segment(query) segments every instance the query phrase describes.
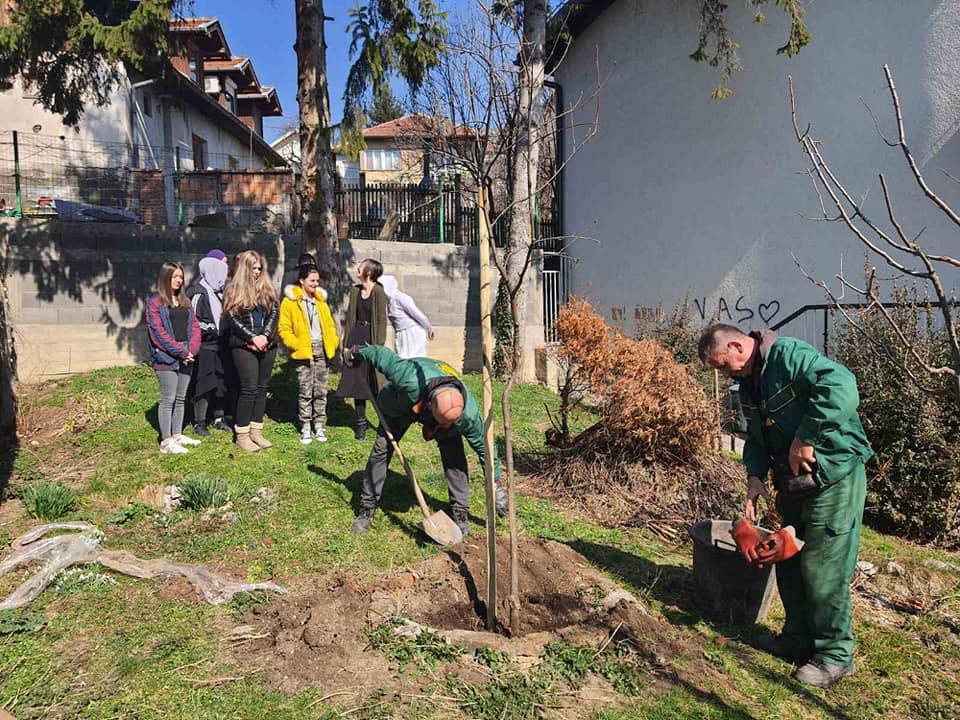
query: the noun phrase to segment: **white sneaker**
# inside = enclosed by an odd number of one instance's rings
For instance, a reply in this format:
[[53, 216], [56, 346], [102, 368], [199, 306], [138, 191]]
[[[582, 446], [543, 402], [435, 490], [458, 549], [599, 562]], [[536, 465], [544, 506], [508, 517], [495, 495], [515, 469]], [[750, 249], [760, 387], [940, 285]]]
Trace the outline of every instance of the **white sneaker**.
[[177, 444], [183, 446], [197, 446], [201, 445], [201, 441], [197, 439], [186, 436], [182, 434], [177, 434], [174, 438]]
[[314, 433], [313, 438], [318, 442], [327, 442], [328, 439], [325, 433], [323, 426], [320, 424], [314, 424]]
[[309, 424], [304, 424], [302, 430], [300, 440], [301, 444], [306, 445], [310, 444], [312, 441], [313, 436], [312, 436]]
[[187, 454], [188, 450], [182, 446], [174, 439], [170, 438], [160, 444], [160, 454]]

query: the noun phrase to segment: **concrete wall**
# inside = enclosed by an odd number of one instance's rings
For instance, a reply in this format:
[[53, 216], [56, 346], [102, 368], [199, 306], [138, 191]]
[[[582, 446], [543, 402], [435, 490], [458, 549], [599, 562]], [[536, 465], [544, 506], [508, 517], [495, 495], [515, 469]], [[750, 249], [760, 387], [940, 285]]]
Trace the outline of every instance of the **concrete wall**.
[[[214, 247], [232, 254], [251, 247], [265, 254], [271, 274], [277, 282], [282, 271], [280, 256], [294, 263], [300, 248], [297, 239], [273, 234], [197, 228], [160, 228], [152, 226], [0, 219], [0, 234], [9, 247], [6, 281], [15, 336], [20, 381], [36, 382], [53, 376], [145, 361], [148, 355], [143, 309], [163, 261], [181, 262], [190, 281], [198, 260]], [[433, 321], [437, 337], [429, 346], [430, 354], [458, 368], [477, 371], [481, 365], [479, 315], [479, 271], [476, 251], [455, 246], [355, 241], [342, 243], [341, 252], [346, 267], [351, 269], [364, 257], [378, 258]], [[527, 378], [534, 378], [533, 346], [542, 344], [543, 333], [539, 283], [531, 285], [529, 312], [535, 322], [530, 326]], [[330, 288], [332, 300], [341, 321], [349, 282]]]
[[216, 246], [231, 254], [251, 247], [264, 253], [272, 270], [285, 245], [282, 236], [222, 230], [163, 228], [140, 225], [2, 219], [0, 229], [9, 244], [6, 281], [12, 321], [14, 325], [19, 377], [22, 382], [34, 382], [53, 376], [145, 361], [148, 354], [143, 308], [155, 282], [162, 262], [170, 260], [182, 263], [189, 278], [193, 275], [198, 260]]
[[[345, 267], [352, 271], [360, 260], [370, 257], [383, 263], [385, 273], [396, 275], [400, 289], [412, 296], [420, 309], [430, 318], [437, 338], [428, 344], [428, 354], [469, 372], [479, 372], [482, 366], [479, 290], [479, 269], [478, 250], [447, 244], [430, 244], [353, 240], [341, 243], [341, 254]], [[530, 282], [527, 307], [528, 322], [524, 358], [524, 380], [535, 381], [534, 348], [543, 345], [544, 334], [539, 258], [529, 272]], [[495, 304], [498, 275], [492, 267], [491, 307]], [[394, 347], [391, 330], [388, 336], [388, 346]]]
[[[688, 59], [697, 42], [697, 2], [618, 0], [578, 37], [557, 74], [568, 101], [592, 95], [601, 76], [599, 131], [572, 159], [565, 172], [564, 232], [588, 238], [574, 243], [573, 292], [589, 297], [608, 318], [618, 314], [631, 324], [636, 310], [662, 303], [669, 307], [689, 292], [699, 314], [754, 327], [773, 324], [804, 304], [825, 302], [823, 293], [799, 273], [791, 257], [792, 251], [814, 277], [833, 282], [841, 263], [851, 279], [862, 279], [863, 249], [840, 223], [815, 222], [801, 217], [822, 214], [806, 170], [806, 159], [792, 133], [786, 75], [793, 74], [801, 127], [811, 123], [825, 155], [854, 196], [868, 192], [865, 211], [875, 218], [886, 218], [876, 175], [883, 171], [896, 197], [898, 212], [910, 236], [924, 227], [928, 249], [956, 253], [957, 233], [920, 195], [898, 149], [885, 146], [860, 98], [872, 108], [885, 132], [895, 137], [893, 113], [881, 66], [888, 62], [896, 79], [911, 147], [930, 180], [956, 208], [960, 205], [960, 186], [946, 179], [941, 170], [960, 176], [960, 4], [952, 0], [854, 0], [809, 4], [806, 15], [813, 43], [792, 59], [775, 54], [789, 33], [785, 13], [771, 6], [762, 25], [754, 24], [745, 3], [731, 3], [728, 13], [746, 70], [732, 77], [733, 97], [720, 103], [709, 97], [720, 76], [716, 69]], [[567, 151], [585, 136], [585, 124], [566, 137]], [[574, 121], [589, 124], [596, 108], [592, 103]]]

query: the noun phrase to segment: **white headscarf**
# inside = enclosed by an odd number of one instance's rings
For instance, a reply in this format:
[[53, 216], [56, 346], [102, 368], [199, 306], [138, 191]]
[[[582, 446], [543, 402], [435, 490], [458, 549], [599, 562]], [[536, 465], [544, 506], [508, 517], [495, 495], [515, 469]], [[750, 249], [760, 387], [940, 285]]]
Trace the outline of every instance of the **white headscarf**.
[[228, 273], [228, 265], [221, 260], [211, 257], [205, 257], [199, 261], [198, 266], [201, 277], [200, 284], [206, 291], [211, 311], [215, 323], [219, 328], [222, 310], [222, 303], [220, 295], [225, 285]]
[[387, 298], [391, 298], [398, 292], [398, 283], [396, 277], [392, 275], [383, 275], [377, 280], [383, 288]]

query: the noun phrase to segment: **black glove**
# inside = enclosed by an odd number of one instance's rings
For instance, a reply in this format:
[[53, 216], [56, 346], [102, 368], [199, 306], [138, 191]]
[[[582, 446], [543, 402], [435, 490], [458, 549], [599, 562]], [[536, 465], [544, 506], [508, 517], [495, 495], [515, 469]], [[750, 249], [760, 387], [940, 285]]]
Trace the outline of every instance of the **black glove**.
[[359, 366], [363, 362], [363, 358], [358, 353], [359, 349], [357, 345], [354, 345], [349, 348], [344, 348], [342, 352], [342, 357], [343, 363], [346, 367], [355, 368]]

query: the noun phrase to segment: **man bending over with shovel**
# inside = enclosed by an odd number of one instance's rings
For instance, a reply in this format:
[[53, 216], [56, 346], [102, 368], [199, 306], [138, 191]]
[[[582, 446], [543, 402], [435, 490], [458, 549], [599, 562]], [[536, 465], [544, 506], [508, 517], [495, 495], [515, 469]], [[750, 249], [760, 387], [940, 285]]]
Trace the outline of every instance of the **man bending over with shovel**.
[[[864, 463], [873, 455], [857, 413], [859, 398], [855, 377], [848, 369], [824, 356], [809, 344], [765, 330], [746, 334], [731, 325], [715, 324], [703, 331], [698, 348], [700, 359], [728, 376], [739, 378], [741, 402], [749, 426], [742, 457], [748, 478], [746, 516], [734, 524], [733, 536], [743, 557], [757, 567], [777, 562], [777, 583], [786, 616], [782, 632], [762, 648], [799, 665], [792, 677], [810, 686], [829, 687], [854, 672], [853, 653], [851, 582], [857, 559], [866, 483]], [[757, 497], [769, 497], [764, 481], [772, 469], [777, 492], [776, 505], [783, 519], [784, 528], [762, 541], [755, 527]]]
[[[403, 359], [384, 346], [372, 345], [359, 348], [344, 349], [343, 359], [348, 366], [364, 360], [384, 375], [386, 382], [374, 401], [381, 419], [376, 438], [364, 472], [360, 510], [350, 530], [358, 535], [367, 532], [381, 495], [393, 449], [387, 433], [399, 441], [412, 423], [420, 423], [425, 440], [437, 440], [448, 489], [452, 519], [465, 536], [468, 532], [468, 474], [463, 442], [464, 437], [477, 454], [482, 467], [487, 461], [484, 443], [483, 423], [477, 402], [452, 368], [447, 363], [427, 358]], [[507, 511], [507, 495], [498, 483], [496, 489], [496, 510], [502, 517]]]

